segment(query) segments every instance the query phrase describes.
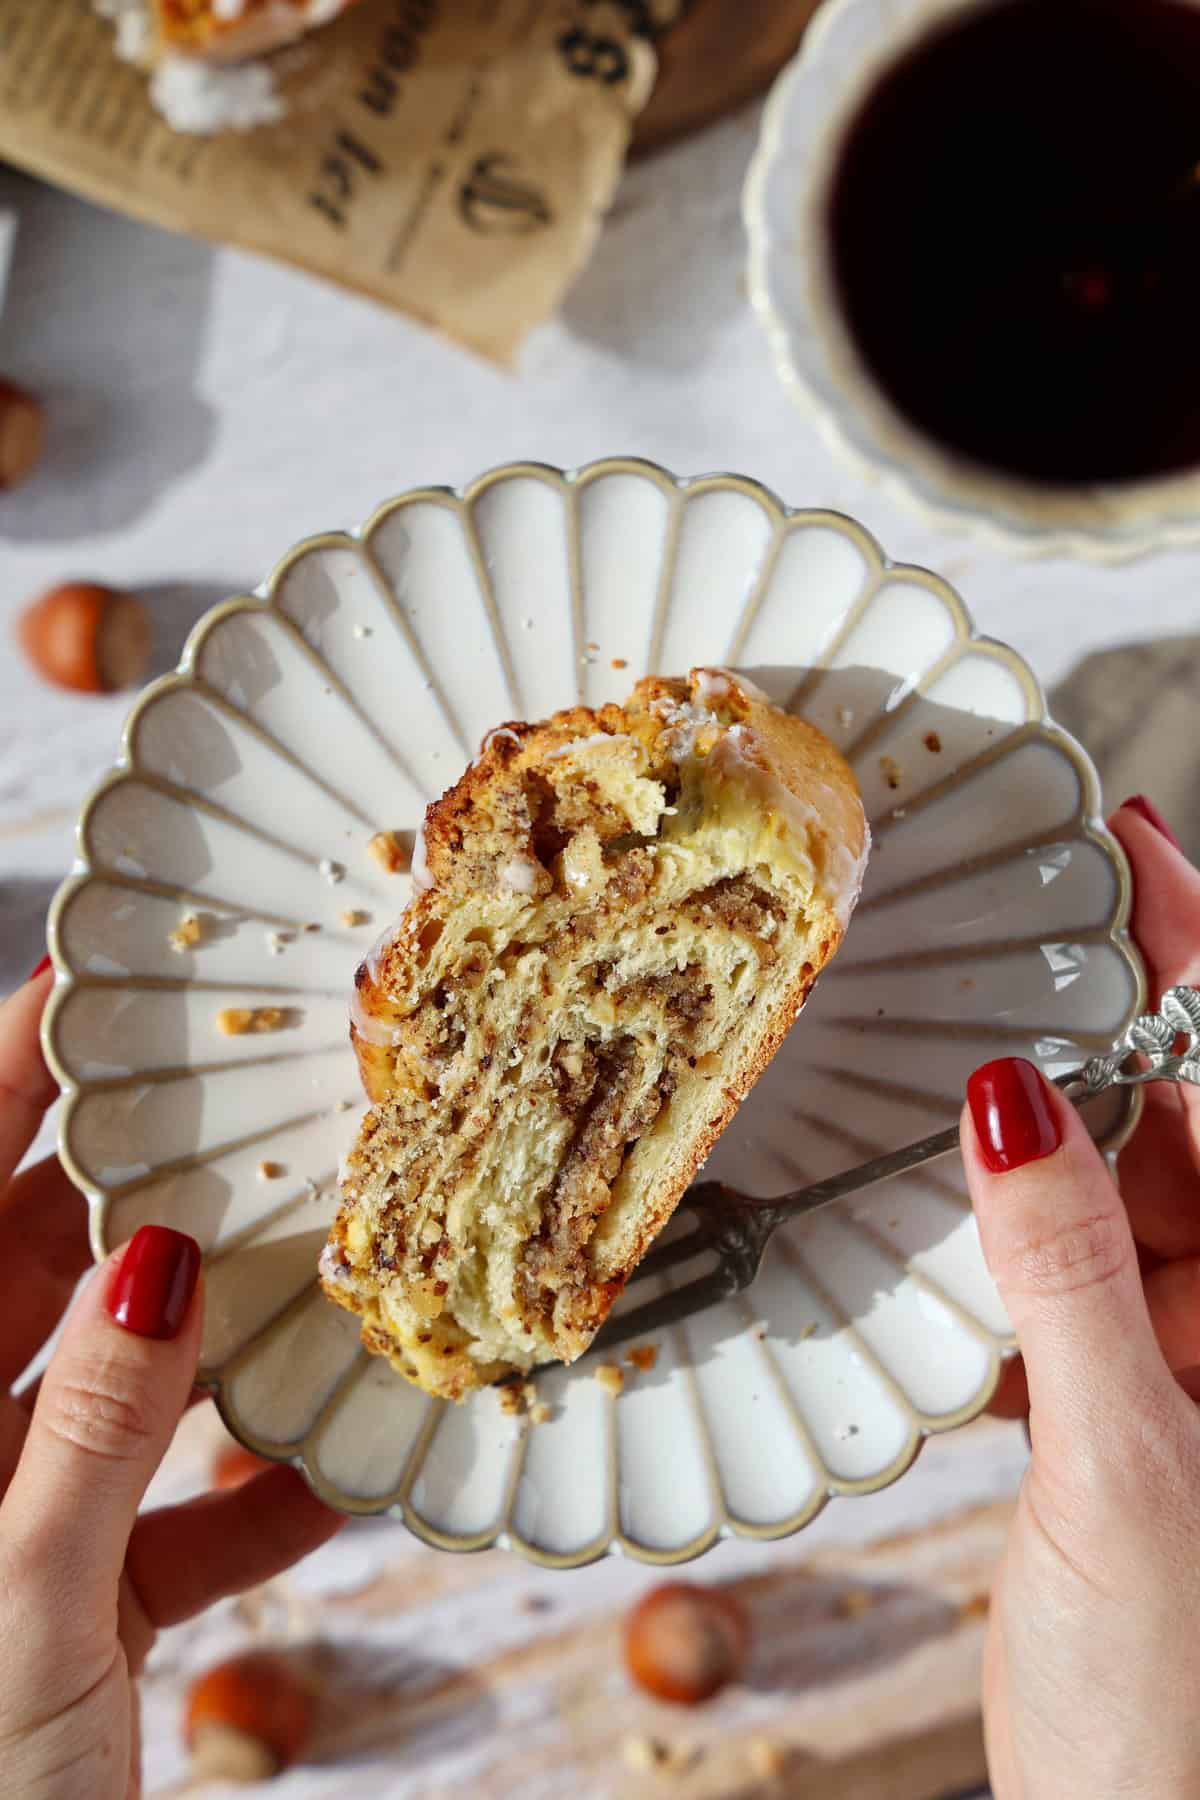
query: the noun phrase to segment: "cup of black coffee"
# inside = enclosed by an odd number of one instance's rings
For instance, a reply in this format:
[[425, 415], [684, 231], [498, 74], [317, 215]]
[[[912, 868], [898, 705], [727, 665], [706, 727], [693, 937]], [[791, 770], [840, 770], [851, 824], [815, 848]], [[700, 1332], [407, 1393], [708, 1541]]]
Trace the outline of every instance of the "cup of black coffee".
[[1200, 536], [1200, 0], [834, 0], [772, 100], [747, 196], [754, 301], [767, 319], [785, 377], [857, 453], [939, 517], [993, 531], [1014, 545], [1117, 557]]

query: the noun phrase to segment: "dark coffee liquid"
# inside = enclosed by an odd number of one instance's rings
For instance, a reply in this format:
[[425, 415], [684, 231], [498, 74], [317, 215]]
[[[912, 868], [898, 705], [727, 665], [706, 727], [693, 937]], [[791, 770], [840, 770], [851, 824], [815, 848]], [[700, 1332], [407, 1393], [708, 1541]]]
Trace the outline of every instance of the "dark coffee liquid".
[[925, 41], [885, 74], [850, 127], [833, 183], [830, 224], [835, 277], [847, 323], [875, 380], [917, 428], [978, 462], [1046, 484], [1141, 479], [1200, 464], [1200, 7], [1169, 0], [1007, 0], [981, 7]]

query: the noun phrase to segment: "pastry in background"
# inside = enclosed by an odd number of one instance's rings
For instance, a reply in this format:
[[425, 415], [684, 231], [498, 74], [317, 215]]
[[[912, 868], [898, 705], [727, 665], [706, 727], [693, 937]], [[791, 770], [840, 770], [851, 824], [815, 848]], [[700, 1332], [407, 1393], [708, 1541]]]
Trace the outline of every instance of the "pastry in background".
[[236, 61], [268, 54], [343, 13], [356, 0], [150, 0], [160, 51], [198, 56], [214, 62]]
[[204, 134], [225, 130], [245, 130], [279, 121], [287, 111], [266, 57], [345, 12], [356, 0], [92, 0], [93, 9], [113, 24], [116, 55], [150, 72], [149, 93], [156, 109], [177, 131]]

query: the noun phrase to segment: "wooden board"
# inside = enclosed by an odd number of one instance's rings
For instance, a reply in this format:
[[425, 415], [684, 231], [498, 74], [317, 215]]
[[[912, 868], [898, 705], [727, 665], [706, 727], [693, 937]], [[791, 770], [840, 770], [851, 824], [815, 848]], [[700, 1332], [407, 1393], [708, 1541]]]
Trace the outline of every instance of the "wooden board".
[[819, 0], [694, 0], [682, 18], [659, 39], [660, 68], [654, 92], [634, 127], [633, 154], [643, 153], [696, 130], [724, 115], [763, 91], [796, 50]]

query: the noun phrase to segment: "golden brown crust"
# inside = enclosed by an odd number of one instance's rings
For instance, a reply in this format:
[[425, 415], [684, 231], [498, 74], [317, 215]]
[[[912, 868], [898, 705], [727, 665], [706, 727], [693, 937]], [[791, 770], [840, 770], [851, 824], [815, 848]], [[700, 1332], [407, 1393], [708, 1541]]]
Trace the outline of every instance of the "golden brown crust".
[[[770, 1061], [843, 935], [865, 861], [866, 826], [852, 773], [823, 735], [721, 671], [694, 671], [688, 682], [655, 678], [640, 682], [625, 707], [571, 708], [538, 725], [509, 724], [490, 732], [477, 760], [425, 816], [423, 859], [431, 886], [414, 897], [397, 930], [357, 971], [352, 1037], [366, 1090], [377, 1109], [366, 1121], [323, 1273], [326, 1293], [365, 1318], [364, 1342], [429, 1390], [454, 1397], [517, 1366], [582, 1352], [744, 1097]], [[518, 1260], [509, 1327], [497, 1325], [496, 1345], [511, 1328], [529, 1349], [491, 1354], [454, 1313], [455, 1262], [468, 1253], [441, 1214], [421, 1217], [428, 1236], [413, 1248], [418, 1216], [402, 1199], [380, 1208], [390, 1141], [406, 1144], [408, 1192], [453, 1205], [454, 1180], [436, 1170], [449, 1131], [466, 1150], [457, 1167], [469, 1167], [473, 1132], [486, 1148], [498, 1101], [484, 1091], [495, 1043], [477, 1006], [476, 1078], [464, 1080], [458, 1044], [461, 990], [481, 986], [497, 973], [496, 920], [520, 914], [532, 944], [542, 915], [584, 962], [600, 916], [644, 916], [662, 867], [640, 844], [694, 856], [694, 838], [675, 815], [687, 810], [706, 830], [729, 820], [737, 855], [714, 885], [690, 890], [660, 916], [659, 936], [679, 923], [713, 943], [745, 944], [769, 977], [742, 998], [760, 1011], [744, 1023], [723, 989], [726, 1020], [703, 1019], [713, 989], [692, 971], [613, 977], [590, 1004], [635, 1051], [579, 1074], [577, 1103], [570, 1074], [556, 1070], [561, 1115], [580, 1107], [576, 1144], [547, 1190], [558, 1206]], [[640, 1051], [618, 1033], [649, 1007], [668, 1021], [671, 1049], [651, 1087], [637, 1087]], [[364, 1252], [361, 1191], [392, 1223]], [[380, 1309], [401, 1272], [406, 1331], [398, 1337]], [[591, 912], [570, 891], [594, 866], [605, 903]], [[446, 1066], [457, 1069], [453, 1094], [441, 1085]], [[566, 869], [582, 845], [593, 862]], [[688, 1057], [688, 1043], [726, 1046]], [[777, 875], [788, 902], [768, 892]], [[681, 779], [689, 802], [676, 807]]]

